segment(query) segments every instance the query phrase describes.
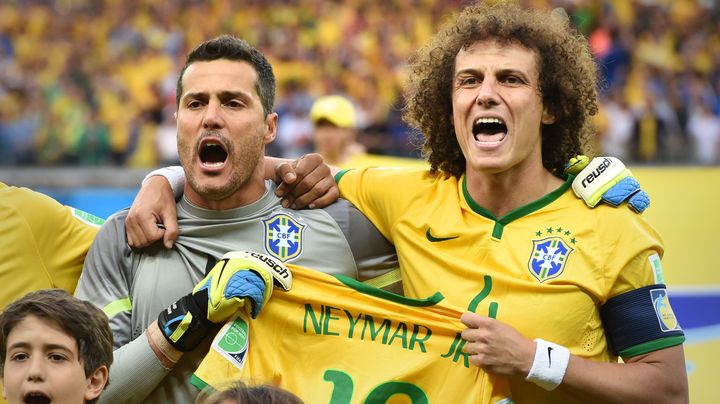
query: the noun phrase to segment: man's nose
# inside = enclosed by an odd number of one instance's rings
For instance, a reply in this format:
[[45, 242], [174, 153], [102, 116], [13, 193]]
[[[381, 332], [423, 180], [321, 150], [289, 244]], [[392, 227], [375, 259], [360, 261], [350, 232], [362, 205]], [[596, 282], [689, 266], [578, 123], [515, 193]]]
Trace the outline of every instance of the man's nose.
[[478, 92], [476, 102], [480, 105], [487, 108], [499, 104], [499, 96], [497, 90], [497, 86], [498, 84], [496, 80], [492, 78], [485, 78], [481, 84], [478, 88]]
[[203, 119], [203, 128], [209, 129], [216, 128], [222, 126], [222, 106], [219, 102], [211, 100], [206, 107], [205, 112]]

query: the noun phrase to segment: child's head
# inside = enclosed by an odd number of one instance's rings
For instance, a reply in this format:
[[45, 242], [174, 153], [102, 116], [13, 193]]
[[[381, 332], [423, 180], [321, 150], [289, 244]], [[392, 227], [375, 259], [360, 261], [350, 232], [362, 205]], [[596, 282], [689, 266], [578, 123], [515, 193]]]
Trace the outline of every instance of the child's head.
[[89, 303], [75, 298], [62, 289], [48, 289], [30, 293], [6, 307], [0, 315], [0, 376], [3, 386], [2, 395], [11, 404], [30, 401], [42, 403], [52, 401], [72, 403], [95, 402], [107, 384], [109, 369], [113, 359], [113, 341], [107, 318], [104, 313]]
[[240, 381], [238, 381], [226, 389], [215, 393], [204, 399], [201, 404], [303, 404], [302, 400], [292, 393], [279, 387], [266, 384], [249, 386]]

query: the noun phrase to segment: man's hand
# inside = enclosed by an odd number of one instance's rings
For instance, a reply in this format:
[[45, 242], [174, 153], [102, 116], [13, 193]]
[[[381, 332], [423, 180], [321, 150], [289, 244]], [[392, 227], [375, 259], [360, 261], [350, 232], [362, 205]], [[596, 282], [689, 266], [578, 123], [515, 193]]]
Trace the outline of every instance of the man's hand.
[[183, 297], [158, 315], [158, 326], [170, 344], [176, 349], [183, 352], [191, 351], [198, 345], [215, 324], [222, 323], [231, 318], [241, 307], [253, 318], [257, 317], [264, 304], [269, 300], [273, 290], [274, 282], [285, 290], [290, 290], [292, 283], [292, 274], [282, 262], [259, 253], [238, 251], [227, 253], [195, 287], [191, 293]]
[[618, 206], [625, 201], [636, 213], [641, 213], [650, 205], [650, 199], [648, 194], [640, 188], [639, 182], [633, 177], [631, 173], [619, 159], [612, 157], [597, 157], [590, 161], [588, 157], [580, 155], [572, 158], [566, 167], [565, 172], [576, 176], [572, 184], [573, 192], [591, 208], [595, 207], [601, 200], [614, 206]]
[[269, 159], [267, 163], [274, 164], [274, 177], [279, 184], [275, 194], [283, 198], [282, 205], [294, 209], [300, 209], [307, 206], [312, 209], [324, 207], [336, 201], [340, 195], [334, 180], [332, 170], [324, 161], [323, 157], [315, 152], [291, 161], [276, 159]]
[[151, 176], [141, 188], [134, 200], [126, 219], [125, 225], [128, 244], [134, 248], [140, 248], [148, 246], [161, 239], [166, 248], [171, 248], [178, 235], [176, 204], [172, 190], [166, 178], [162, 176]]
[[491, 374], [504, 376], [521, 375], [525, 377], [529, 372], [535, 356], [535, 343], [523, 336], [512, 327], [495, 319], [474, 313], [467, 312], [462, 315], [460, 319], [468, 328], [462, 331], [462, 338], [467, 341], [464, 351], [470, 354], [470, 362]]

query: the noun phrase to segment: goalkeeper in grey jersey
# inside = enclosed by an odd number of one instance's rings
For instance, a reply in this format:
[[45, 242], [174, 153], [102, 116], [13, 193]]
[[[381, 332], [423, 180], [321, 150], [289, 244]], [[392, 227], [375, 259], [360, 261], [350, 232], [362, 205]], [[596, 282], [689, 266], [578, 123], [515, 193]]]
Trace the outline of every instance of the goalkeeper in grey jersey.
[[[290, 288], [290, 278], [284, 263], [292, 263], [334, 274], [343, 274], [364, 280], [384, 273], [396, 266], [395, 250], [353, 206], [343, 200], [323, 209], [294, 211], [283, 208], [274, 193], [274, 183], [264, 181], [263, 148], [275, 138], [278, 116], [273, 111], [275, 81], [271, 67], [261, 52], [239, 39], [223, 36], [201, 44], [189, 54], [177, 84], [177, 109], [178, 149], [186, 178], [183, 198], [177, 202], [179, 235], [172, 250], [157, 244], [141, 251], [129, 248], [125, 234], [126, 210], [113, 215], [101, 229], [87, 256], [76, 294], [102, 308], [109, 318], [115, 341], [114, 363], [108, 388], [101, 398], [102, 403], [151, 402], [193, 403], [197, 392], [189, 382], [190, 376], [206, 353], [217, 327], [240, 309], [256, 317], [272, 291], [274, 277], [279, 287]], [[237, 250], [255, 251], [262, 254], [224, 254]]]

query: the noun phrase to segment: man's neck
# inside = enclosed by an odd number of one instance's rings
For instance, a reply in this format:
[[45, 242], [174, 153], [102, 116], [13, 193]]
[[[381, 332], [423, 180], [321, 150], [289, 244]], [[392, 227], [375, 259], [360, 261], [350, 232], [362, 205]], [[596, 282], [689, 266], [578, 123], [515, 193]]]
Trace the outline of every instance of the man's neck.
[[515, 168], [501, 173], [491, 174], [479, 172], [468, 169], [466, 173], [466, 185], [468, 193], [476, 203], [491, 212], [495, 217], [499, 218], [516, 209], [540, 198], [555, 190], [562, 184], [562, 180], [556, 177], [541, 166], [530, 168]]
[[249, 205], [257, 201], [264, 195], [266, 188], [264, 179], [250, 179], [247, 183], [243, 185], [229, 196], [217, 199], [194, 190], [190, 185], [186, 183], [184, 193], [189, 202], [201, 208], [209, 210], [226, 210], [238, 208]]

